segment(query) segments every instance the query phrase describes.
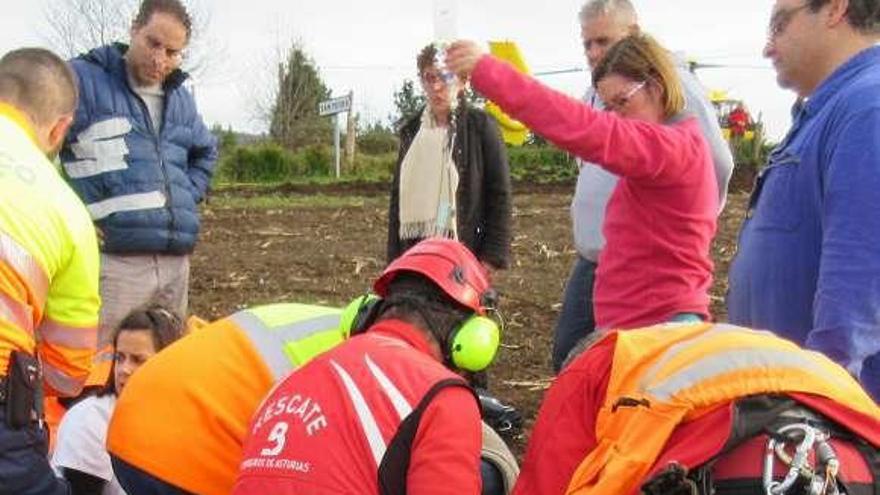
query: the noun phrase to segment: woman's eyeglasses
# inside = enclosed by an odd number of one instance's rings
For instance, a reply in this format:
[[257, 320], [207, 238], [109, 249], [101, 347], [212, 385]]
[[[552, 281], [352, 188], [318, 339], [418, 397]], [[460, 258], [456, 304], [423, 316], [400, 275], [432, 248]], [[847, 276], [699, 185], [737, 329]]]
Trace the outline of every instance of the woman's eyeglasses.
[[640, 90], [646, 86], [646, 80], [633, 85], [629, 90], [611, 99], [611, 101], [605, 102], [605, 110], [613, 112], [618, 112], [627, 106], [632, 97]]

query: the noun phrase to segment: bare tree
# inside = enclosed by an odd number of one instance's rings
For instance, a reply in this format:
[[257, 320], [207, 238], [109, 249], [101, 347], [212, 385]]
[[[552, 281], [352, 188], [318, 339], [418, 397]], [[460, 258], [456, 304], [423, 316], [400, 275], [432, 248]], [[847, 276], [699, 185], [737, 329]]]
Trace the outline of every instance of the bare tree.
[[[95, 48], [114, 42], [126, 42], [129, 38], [131, 24], [142, 0], [50, 0], [45, 10], [46, 29], [43, 37], [60, 55], [71, 58]], [[200, 79], [218, 70], [219, 63], [224, 59], [222, 46], [208, 36], [211, 17], [210, 10], [206, 8], [203, 0], [189, 1], [188, 9], [193, 20], [192, 36], [185, 54], [183, 69]]]
[[128, 38], [128, 29], [137, 4], [135, 0], [68, 0], [47, 3], [45, 18], [49, 28], [46, 37], [52, 46], [63, 56], [72, 57], [98, 46], [102, 46], [115, 41], [122, 41]]

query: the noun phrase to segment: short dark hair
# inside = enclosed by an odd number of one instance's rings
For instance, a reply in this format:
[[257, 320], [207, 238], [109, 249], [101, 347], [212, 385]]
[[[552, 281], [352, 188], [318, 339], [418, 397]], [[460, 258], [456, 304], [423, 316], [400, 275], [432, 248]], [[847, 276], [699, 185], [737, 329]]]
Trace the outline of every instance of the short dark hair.
[[158, 12], [168, 14], [176, 18], [186, 28], [187, 39], [189, 39], [192, 33], [192, 19], [186, 8], [180, 0], [143, 0], [133, 22], [134, 28], [140, 28], [146, 25], [154, 14]]
[[396, 276], [390, 283], [387, 290], [387, 295], [382, 303], [384, 307], [379, 319], [397, 317], [418, 324], [425, 323], [423, 329], [431, 332], [442, 344], [448, 337], [450, 332], [474, 312], [449, 297], [441, 288], [425, 277], [414, 272], [404, 272]]
[[435, 66], [435, 59], [438, 51], [433, 43], [427, 45], [422, 49], [417, 57], [417, 69], [420, 76], [426, 69]]
[[18, 108], [32, 118], [38, 124], [48, 124], [61, 115], [73, 113], [76, 108], [78, 96], [76, 78], [75, 74], [67, 63], [53, 52], [45, 49], [28, 47], [10, 51], [0, 59], [0, 98]]
[[[850, 25], [856, 30], [863, 34], [875, 35], [880, 33], [880, 0], [849, 0], [849, 5], [846, 14], [847, 19]], [[831, 0], [809, 0], [808, 4], [811, 11], [816, 12]]]

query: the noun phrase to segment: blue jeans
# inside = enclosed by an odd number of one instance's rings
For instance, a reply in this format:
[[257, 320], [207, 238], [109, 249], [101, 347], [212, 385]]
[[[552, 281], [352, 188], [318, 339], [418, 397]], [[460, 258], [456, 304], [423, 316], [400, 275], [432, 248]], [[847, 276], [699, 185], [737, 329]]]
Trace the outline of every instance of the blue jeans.
[[561, 311], [556, 325], [552, 355], [554, 372], [558, 373], [570, 351], [581, 339], [585, 337], [595, 329], [595, 322], [593, 306], [593, 290], [597, 264], [580, 256], [579, 255], [572, 269], [564, 293]]
[[127, 493], [133, 495], [189, 495], [190, 492], [183, 490], [165, 482], [131, 465], [111, 454], [111, 461], [114, 473], [120, 484]]
[[65, 480], [57, 478], [49, 463], [47, 455], [48, 447], [48, 437], [46, 428], [41, 429], [34, 425], [19, 429], [12, 429], [6, 425], [5, 404], [0, 403], [0, 495], [69, 495], [70, 489]]

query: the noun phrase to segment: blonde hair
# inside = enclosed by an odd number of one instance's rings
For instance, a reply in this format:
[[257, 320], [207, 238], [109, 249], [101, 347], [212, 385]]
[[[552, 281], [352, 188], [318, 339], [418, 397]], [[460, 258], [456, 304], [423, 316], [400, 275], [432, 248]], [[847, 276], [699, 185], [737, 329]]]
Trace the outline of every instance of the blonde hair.
[[644, 81], [658, 86], [662, 91], [662, 100], [664, 108], [664, 114], [667, 119], [677, 115], [685, 109], [685, 99], [683, 89], [675, 66], [666, 49], [661, 46], [653, 37], [643, 33], [637, 33], [628, 36], [617, 43], [609, 50], [594, 70], [592, 76], [594, 86], [608, 75], [615, 74], [636, 81]]

